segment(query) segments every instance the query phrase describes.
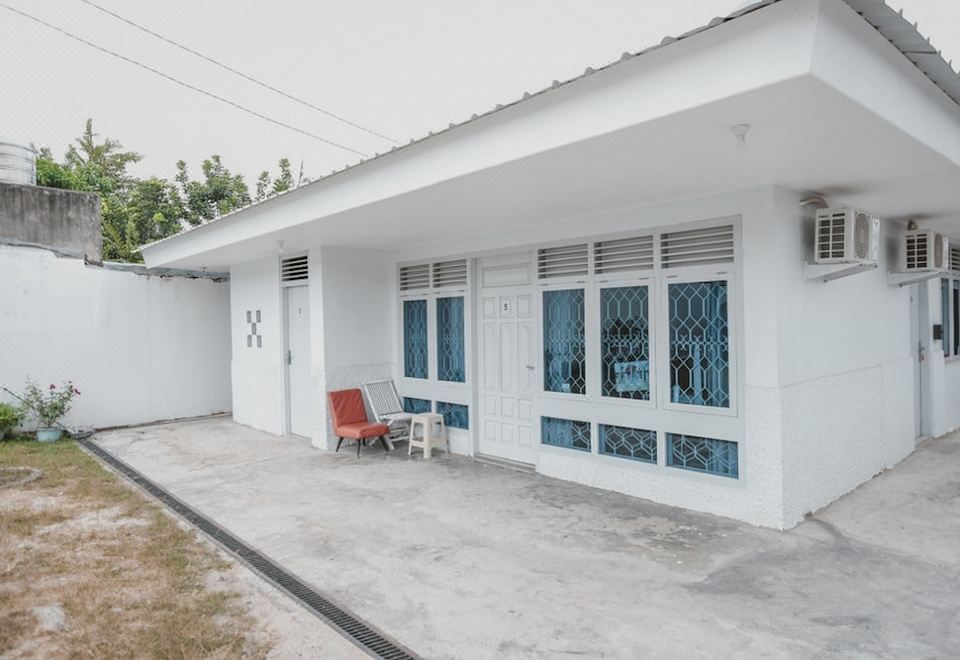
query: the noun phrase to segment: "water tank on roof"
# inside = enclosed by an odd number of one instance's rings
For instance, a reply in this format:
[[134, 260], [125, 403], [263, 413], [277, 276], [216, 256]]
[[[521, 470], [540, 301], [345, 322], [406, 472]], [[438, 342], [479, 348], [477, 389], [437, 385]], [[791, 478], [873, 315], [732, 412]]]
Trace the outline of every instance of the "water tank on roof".
[[33, 147], [2, 138], [0, 138], [0, 182], [7, 183], [30, 185], [36, 185], [36, 153]]

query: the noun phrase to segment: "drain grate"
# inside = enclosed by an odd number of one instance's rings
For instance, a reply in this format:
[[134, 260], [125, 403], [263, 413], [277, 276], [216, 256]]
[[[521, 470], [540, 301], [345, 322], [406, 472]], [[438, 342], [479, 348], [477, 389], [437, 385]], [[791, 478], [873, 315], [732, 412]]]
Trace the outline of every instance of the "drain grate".
[[88, 439], [79, 439], [79, 444], [211, 538], [272, 584], [297, 600], [352, 642], [373, 656], [387, 660], [417, 660], [418, 656], [391, 640], [355, 615], [341, 607], [269, 558], [256, 550], [188, 505], [123, 461]]

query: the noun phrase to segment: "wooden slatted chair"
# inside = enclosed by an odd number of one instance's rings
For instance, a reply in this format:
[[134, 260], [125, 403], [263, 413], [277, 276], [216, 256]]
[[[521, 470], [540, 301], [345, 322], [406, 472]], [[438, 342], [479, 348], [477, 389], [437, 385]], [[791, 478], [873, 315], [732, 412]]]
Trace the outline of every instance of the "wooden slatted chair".
[[390, 440], [401, 438], [407, 437], [412, 419], [414, 415], [403, 410], [403, 406], [393, 380], [383, 380], [364, 383], [362, 387], [374, 415], [378, 421], [387, 424], [391, 430]]

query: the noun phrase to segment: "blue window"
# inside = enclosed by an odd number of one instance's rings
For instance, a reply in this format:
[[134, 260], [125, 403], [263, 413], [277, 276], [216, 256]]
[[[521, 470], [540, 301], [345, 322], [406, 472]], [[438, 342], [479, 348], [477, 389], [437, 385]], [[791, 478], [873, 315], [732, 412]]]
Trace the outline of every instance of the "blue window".
[[543, 292], [544, 381], [544, 391], [585, 394], [584, 290], [580, 289]]
[[424, 379], [428, 378], [428, 347], [427, 324], [427, 300], [405, 300], [403, 304], [404, 362], [404, 373], [405, 377]]
[[942, 346], [945, 357], [952, 356], [951, 327], [950, 303], [951, 292], [951, 281], [948, 279], [941, 279], [942, 331]]
[[548, 417], [542, 417], [541, 440], [542, 444], [579, 450], [589, 452], [591, 448], [590, 426], [588, 422], [578, 421]]
[[951, 336], [953, 349], [951, 354], [956, 355], [960, 354], [960, 280], [953, 280], [952, 307], [952, 321], [951, 325], [952, 329]]
[[611, 425], [599, 424], [600, 453], [652, 463], [657, 463], [657, 434], [653, 431]]
[[469, 429], [469, 423], [468, 406], [464, 405], [438, 401], [436, 412], [444, 416], [445, 425], [452, 428]]
[[601, 288], [600, 297], [601, 348], [601, 390], [603, 396], [640, 400], [650, 400], [650, 378], [648, 288], [644, 286]]
[[669, 284], [669, 321], [671, 400], [676, 403], [717, 407], [730, 407], [729, 340], [727, 298], [727, 284], [724, 280]]
[[735, 442], [677, 434], [667, 434], [668, 448], [668, 465], [674, 467], [734, 478], [738, 478], [738, 446]]
[[404, 397], [403, 402], [403, 408], [404, 412], [415, 414], [431, 412], [432, 405], [430, 400], [426, 400], [417, 398]]
[[445, 297], [437, 299], [436, 304], [437, 316], [436, 325], [437, 329], [438, 379], [442, 381], [465, 382], [464, 321], [464, 297]]

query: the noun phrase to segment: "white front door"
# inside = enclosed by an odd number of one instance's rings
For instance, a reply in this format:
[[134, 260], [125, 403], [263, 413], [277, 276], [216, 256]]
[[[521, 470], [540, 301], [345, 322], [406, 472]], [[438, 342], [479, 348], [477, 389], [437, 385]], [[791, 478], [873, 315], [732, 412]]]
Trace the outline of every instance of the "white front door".
[[307, 437], [312, 437], [311, 374], [311, 366], [309, 332], [309, 288], [305, 286], [286, 287], [286, 314], [287, 350], [285, 358], [287, 379], [288, 427], [291, 434]]
[[481, 429], [479, 440], [479, 453], [524, 463], [535, 464], [537, 455], [534, 409], [537, 370], [534, 300], [532, 286], [526, 286], [482, 289], [480, 304], [481, 367], [480, 378]]

